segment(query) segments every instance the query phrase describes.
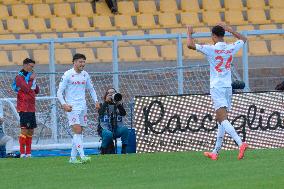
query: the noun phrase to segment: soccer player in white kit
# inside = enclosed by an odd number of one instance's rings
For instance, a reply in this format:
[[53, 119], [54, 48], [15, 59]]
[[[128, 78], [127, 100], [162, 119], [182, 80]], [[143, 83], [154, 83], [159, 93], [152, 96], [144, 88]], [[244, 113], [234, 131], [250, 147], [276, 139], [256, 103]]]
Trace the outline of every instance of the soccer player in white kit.
[[[248, 146], [247, 143], [243, 142], [237, 133], [234, 128], [228, 120], [227, 115], [227, 111], [229, 111], [231, 107], [232, 90], [231, 83], [232, 83], [231, 76], [231, 64], [234, 56], [237, 52], [244, 44], [247, 40], [247, 38], [232, 29], [231, 27], [221, 23], [222, 24], [217, 25], [212, 28], [212, 39], [215, 45], [204, 45], [196, 44], [192, 38], [193, 28], [189, 26], [187, 29], [187, 47], [190, 49], [197, 50], [205, 55], [210, 65], [210, 92], [216, 114], [216, 118], [218, 126], [217, 137], [215, 146], [213, 152], [204, 152], [205, 156], [213, 160], [217, 160], [219, 151], [220, 151], [225, 133], [226, 131], [235, 141], [239, 147], [239, 153], [238, 158], [239, 160], [244, 157], [244, 153]], [[224, 43], [224, 37], [225, 31], [229, 32], [239, 40], [231, 44]]]
[[[73, 134], [71, 155], [69, 163], [84, 163], [90, 161], [91, 157], [85, 156], [83, 148], [83, 137], [82, 132], [83, 128], [87, 123], [87, 115], [86, 96], [85, 92], [87, 88], [88, 89], [94, 102], [96, 103], [96, 108], [99, 109], [99, 104], [96, 93], [93, 86], [91, 79], [88, 73], [83, 70], [85, 65], [86, 59], [85, 55], [81, 54], [75, 54], [73, 57], [73, 68], [65, 72], [61, 79], [57, 93], [57, 97], [62, 105], [62, 107], [67, 113], [69, 124], [73, 128], [74, 136]], [[81, 160], [76, 159], [77, 153], [78, 151], [81, 159]], [[64, 100], [63, 93], [65, 93], [65, 98]]]

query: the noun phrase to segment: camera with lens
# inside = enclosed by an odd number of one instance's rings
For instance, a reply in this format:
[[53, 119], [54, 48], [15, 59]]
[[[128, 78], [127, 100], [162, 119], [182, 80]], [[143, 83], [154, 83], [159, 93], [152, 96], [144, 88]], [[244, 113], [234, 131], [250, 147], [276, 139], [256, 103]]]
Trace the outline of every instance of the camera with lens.
[[245, 83], [244, 82], [239, 80], [234, 80], [236, 81], [233, 81], [231, 85], [232, 87], [232, 89], [244, 89], [245, 87]]
[[111, 98], [114, 103], [120, 102], [122, 99], [122, 95], [120, 93], [116, 93], [112, 95]]

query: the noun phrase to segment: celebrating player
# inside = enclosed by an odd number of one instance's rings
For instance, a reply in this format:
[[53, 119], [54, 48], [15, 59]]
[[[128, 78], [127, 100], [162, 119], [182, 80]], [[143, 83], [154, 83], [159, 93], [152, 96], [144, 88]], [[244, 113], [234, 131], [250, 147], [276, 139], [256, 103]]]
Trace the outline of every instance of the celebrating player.
[[[204, 152], [204, 155], [213, 160], [217, 160], [219, 151], [220, 151], [225, 133], [226, 131], [235, 141], [239, 147], [239, 152], [238, 159], [242, 159], [244, 157], [244, 153], [248, 146], [245, 142], [243, 142], [237, 133], [234, 128], [228, 120], [227, 115], [227, 111], [229, 111], [231, 107], [232, 90], [231, 83], [231, 64], [233, 59], [233, 55], [242, 47], [247, 40], [244, 36], [237, 32], [232, 29], [231, 27], [224, 24], [218, 24], [212, 28], [212, 39], [215, 45], [204, 45], [196, 44], [192, 38], [193, 30], [190, 26], [187, 29], [187, 47], [190, 49], [196, 50], [202, 53], [206, 56], [208, 61], [210, 65], [210, 92], [216, 114], [216, 118], [218, 126], [217, 137], [216, 143], [213, 152]], [[229, 44], [225, 43], [224, 40], [225, 31], [230, 33], [238, 39], [235, 43]]]
[[[73, 134], [72, 144], [71, 157], [68, 163], [84, 163], [90, 161], [92, 158], [85, 156], [83, 148], [83, 137], [82, 132], [83, 128], [87, 123], [87, 118], [86, 97], [85, 90], [88, 89], [94, 102], [96, 103], [96, 108], [99, 109], [99, 104], [96, 93], [93, 86], [91, 79], [88, 73], [83, 70], [85, 65], [86, 59], [85, 55], [81, 54], [75, 54], [73, 57], [73, 68], [65, 72], [61, 79], [61, 80], [57, 94], [59, 100], [63, 108], [67, 113], [69, 124], [73, 128], [74, 136]], [[76, 159], [77, 153], [78, 151], [81, 159], [81, 160]], [[65, 100], [63, 96], [63, 92], [65, 92]]]

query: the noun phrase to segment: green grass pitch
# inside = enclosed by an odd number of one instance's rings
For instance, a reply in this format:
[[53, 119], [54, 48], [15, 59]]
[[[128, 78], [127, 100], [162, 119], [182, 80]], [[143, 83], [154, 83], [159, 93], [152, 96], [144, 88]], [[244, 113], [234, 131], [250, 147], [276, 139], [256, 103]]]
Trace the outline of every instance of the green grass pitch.
[[158, 153], [118, 155], [100, 155], [92, 156], [92, 160], [89, 164], [72, 165], [68, 163], [68, 157], [55, 157], [24, 159], [0, 159], [0, 188], [5, 189], [104, 189], [186, 189], [194, 188], [199, 189], [278, 189], [284, 188], [284, 149], [270, 149], [268, 150], [248, 150], [244, 159], [240, 161], [237, 158], [238, 151], [222, 151], [218, 161], [213, 161], [204, 157], [201, 152]]

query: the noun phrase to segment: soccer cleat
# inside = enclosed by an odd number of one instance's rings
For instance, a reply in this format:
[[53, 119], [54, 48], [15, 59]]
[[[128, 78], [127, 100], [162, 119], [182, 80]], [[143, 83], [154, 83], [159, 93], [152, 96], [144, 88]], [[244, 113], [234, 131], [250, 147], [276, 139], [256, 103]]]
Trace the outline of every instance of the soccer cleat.
[[246, 143], [242, 143], [242, 145], [240, 146], [238, 158], [239, 160], [243, 159], [245, 151], [248, 147], [248, 144]]
[[81, 162], [84, 163], [90, 162], [91, 161], [91, 157], [85, 156], [81, 158]]
[[26, 158], [26, 155], [25, 154], [21, 154], [20, 157], [21, 158]]
[[82, 162], [80, 160], [76, 159], [74, 159], [70, 158], [69, 163], [74, 164], [82, 164]]
[[26, 154], [26, 158], [31, 158], [32, 157], [31, 154]]
[[218, 154], [213, 153], [209, 152], [204, 152], [204, 156], [205, 156], [213, 160], [217, 160], [218, 158]]

